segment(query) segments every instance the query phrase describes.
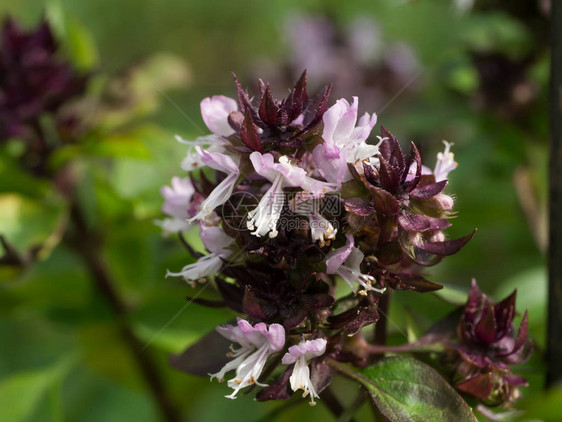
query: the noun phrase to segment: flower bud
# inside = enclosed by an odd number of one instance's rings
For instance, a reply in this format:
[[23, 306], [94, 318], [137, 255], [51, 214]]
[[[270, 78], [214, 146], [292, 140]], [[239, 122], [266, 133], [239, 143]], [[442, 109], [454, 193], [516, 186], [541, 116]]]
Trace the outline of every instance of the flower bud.
[[417, 199], [411, 198], [413, 205], [424, 213], [428, 216], [440, 218], [444, 217], [450, 214], [452, 210], [454, 205], [454, 201], [452, 197], [442, 193], [440, 193], [432, 197], [421, 199]]

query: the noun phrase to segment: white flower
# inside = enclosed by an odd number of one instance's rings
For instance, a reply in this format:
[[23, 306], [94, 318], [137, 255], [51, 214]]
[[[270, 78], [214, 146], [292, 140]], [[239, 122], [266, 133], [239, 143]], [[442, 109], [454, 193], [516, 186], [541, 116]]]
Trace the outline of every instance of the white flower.
[[196, 281], [200, 280], [204, 281], [206, 277], [217, 273], [221, 268], [225, 259], [227, 259], [233, 252], [228, 248], [235, 240], [227, 235], [220, 226], [207, 225], [206, 222], [200, 222], [200, 233], [201, 239], [205, 247], [211, 253], [202, 257], [194, 263], [184, 266], [180, 272], [172, 272], [168, 270], [166, 277], [171, 276], [183, 277], [187, 281], [194, 287]]
[[318, 212], [313, 212], [315, 213], [308, 215], [309, 219], [311, 234], [312, 241], [314, 242], [318, 241], [320, 247], [324, 247], [326, 244], [335, 239], [337, 233], [337, 229], [333, 226], [331, 222], [324, 217]]
[[358, 98], [353, 96], [353, 103], [349, 104], [347, 100], [343, 99], [338, 100], [334, 105], [327, 110], [323, 117], [324, 127], [322, 136], [324, 143], [315, 147], [313, 154], [318, 170], [327, 181], [340, 184], [353, 178], [348, 168], [348, 164], [353, 164], [359, 173], [363, 174], [363, 163], [378, 164], [379, 144], [375, 145], [368, 144], [366, 141], [377, 120], [376, 114], [370, 115], [366, 112], [357, 123], [358, 105]]
[[332, 251], [327, 255], [326, 260], [327, 274], [336, 274], [343, 278], [346, 283], [350, 286], [354, 293], [358, 292], [354, 283], [363, 288], [357, 293], [366, 296], [368, 291], [375, 291], [381, 293], [385, 292], [385, 288], [379, 289], [372, 286], [376, 281], [373, 276], [362, 274], [360, 270], [360, 266], [365, 256], [358, 248], [354, 247], [354, 239], [352, 235], [347, 235], [347, 240], [346, 245]]
[[289, 205], [292, 212], [308, 217], [312, 241], [316, 242], [318, 241], [320, 246], [323, 247], [331, 241], [335, 239], [337, 232], [337, 228], [334, 228], [331, 222], [321, 215], [318, 209], [319, 207], [319, 199], [317, 198], [309, 192], [300, 192], [290, 201]]
[[299, 388], [303, 390], [303, 398], [309, 395], [311, 400], [310, 405], [315, 405], [315, 398], [319, 397], [310, 378], [310, 370], [308, 366], [308, 361], [313, 358], [320, 356], [325, 353], [327, 340], [322, 337], [317, 339], [303, 341], [297, 345], [291, 346], [282, 359], [282, 363], [288, 365], [294, 363], [293, 372], [289, 379], [292, 390], [296, 392]]
[[346, 150], [346, 162], [354, 164], [369, 159], [378, 153], [378, 146], [367, 144], [366, 141], [377, 120], [376, 114], [369, 115], [367, 112], [357, 121], [358, 109], [358, 98], [353, 96], [353, 103], [350, 105], [347, 100], [343, 99], [338, 100], [334, 105], [327, 110], [323, 117], [324, 127], [322, 136], [327, 154], [332, 158], [338, 157], [341, 151]]
[[454, 153], [450, 152], [450, 148], [453, 144], [443, 140], [445, 147], [444, 151], [437, 154], [437, 162], [433, 173], [435, 177], [435, 181], [438, 182], [444, 180], [448, 178], [448, 173], [455, 169], [459, 165], [454, 159]]
[[269, 153], [263, 154], [256, 151], [250, 155], [250, 159], [256, 172], [271, 182], [272, 184], [268, 191], [264, 194], [257, 207], [248, 214], [247, 227], [251, 230], [253, 235], [260, 237], [269, 233], [269, 237], [273, 238], [277, 236], [278, 232], [276, 228], [285, 200], [283, 187], [291, 187], [302, 186], [306, 179], [306, 174], [305, 170], [292, 164], [286, 156], [280, 157], [278, 163], [275, 163], [273, 155]]
[[188, 146], [186, 155], [180, 164], [182, 169], [189, 172], [202, 167], [205, 165], [201, 158], [197, 153], [196, 147], [199, 146], [211, 152], [220, 152], [224, 153], [225, 151], [224, 145], [229, 142], [216, 135], [208, 135], [196, 138], [195, 140], [185, 140], [177, 134], [175, 137], [177, 141]]
[[219, 95], [203, 99], [200, 105], [202, 117], [208, 128], [215, 134], [220, 136], [227, 137], [235, 133], [234, 129], [229, 125], [228, 120], [230, 113], [238, 110], [237, 102], [234, 99], [220, 95]]
[[267, 360], [270, 355], [279, 351], [283, 348], [285, 341], [285, 331], [282, 325], [278, 324], [272, 324], [268, 326], [264, 323], [258, 323], [252, 327], [250, 323], [238, 317], [236, 326], [230, 325], [217, 327], [217, 331], [224, 337], [240, 345], [240, 348], [236, 349], [232, 346], [228, 356], [235, 358], [226, 364], [220, 371], [214, 374], [210, 374], [211, 380], [216, 377], [220, 381], [224, 380], [225, 374], [236, 369], [236, 377], [228, 381], [228, 386], [234, 390], [232, 394], [224, 396], [228, 398], [234, 399], [239, 390], [247, 386], [254, 384], [261, 386], [267, 385], [257, 382]]
[[271, 182], [271, 186], [261, 199], [257, 207], [248, 214], [247, 228], [253, 230], [252, 234], [259, 237], [269, 234], [272, 239], [278, 235], [277, 226], [285, 201], [284, 187], [302, 187], [311, 197], [319, 198], [328, 192], [334, 192], [337, 188], [337, 184], [317, 180], [307, 176], [305, 170], [290, 162], [287, 156], [281, 156], [276, 164], [271, 153], [262, 154], [256, 151], [250, 155], [250, 159], [256, 172]]
[[201, 204], [200, 210], [190, 221], [198, 219], [200, 220], [205, 218], [213, 212], [215, 208], [225, 203], [230, 197], [238, 179], [240, 173], [238, 163], [240, 157], [235, 157], [219, 152], [213, 152], [203, 149], [199, 146], [195, 146], [202, 163], [216, 170], [226, 173], [228, 175], [215, 188]]
[[165, 186], [160, 190], [164, 200], [162, 207], [162, 211], [170, 217], [162, 220], [154, 222], [161, 227], [165, 233], [174, 233], [186, 231], [192, 226], [187, 220], [190, 216], [188, 210], [195, 190], [189, 178], [184, 178], [174, 177], [171, 182], [171, 186]]

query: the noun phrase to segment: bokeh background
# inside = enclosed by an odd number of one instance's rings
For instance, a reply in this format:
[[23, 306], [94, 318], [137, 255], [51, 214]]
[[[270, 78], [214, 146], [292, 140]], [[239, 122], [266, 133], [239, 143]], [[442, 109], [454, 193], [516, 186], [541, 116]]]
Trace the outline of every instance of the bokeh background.
[[[548, 1], [390, 0], [325, 1], [301, 0], [228, 2], [215, 0], [63, 0], [46, 2], [31, 0], [0, 0], [0, 16], [12, 15], [31, 28], [45, 15], [59, 30], [63, 51], [80, 68], [94, 71], [88, 93], [108, 101], [88, 105], [85, 114], [100, 127], [82, 148], [64, 151], [60, 160], [73, 160], [80, 171], [80, 195], [90, 226], [103, 235], [104, 260], [129, 308], [132, 331], [149, 346], [143, 351], [156, 359], [167, 391], [187, 421], [332, 420], [322, 405], [312, 408], [295, 396], [284, 414], [270, 414], [280, 403], [256, 403], [249, 397], [225, 400], [226, 386], [178, 372], [167, 365], [168, 354], [180, 352], [209, 330], [233, 317], [230, 312], [187, 304], [186, 298], [199, 292], [179, 280], [164, 277], [167, 269], [178, 269], [192, 260], [175, 238], [164, 238], [153, 220], [162, 218], [160, 188], [181, 172], [179, 165], [186, 148], [173, 140], [176, 133], [189, 140], [206, 133], [199, 111], [200, 99], [214, 94], [235, 95], [231, 72], [257, 93], [257, 77], [271, 81], [275, 92], [283, 94], [307, 67], [310, 88], [317, 89], [333, 81], [334, 99], [359, 95], [361, 112], [378, 112], [377, 132], [383, 124], [404, 143], [415, 140], [430, 166], [444, 139], [453, 142], [458, 168], [451, 176], [449, 191], [455, 196], [458, 215], [449, 234], [454, 238], [478, 228], [478, 233], [463, 251], [428, 270], [429, 279], [447, 286], [440, 294], [395, 293], [389, 316], [412, 337], [465, 300], [472, 276], [496, 300], [518, 288], [517, 309], [529, 308], [531, 332], [536, 352], [530, 362], [515, 370], [532, 382], [517, 407], [528, 411], [521, 420], [559, 420], [558, 393], [543, 393], [546, 301], [545, 265], [548, 121], [547, 104], [549, 69], [548, 38]], [[68, 209], [50, 184], [21, 172], [14, 163], [15, 145], [0, 150], [0, 232], [22, 252], [41, 245], [37, 260], [24, 268], [3, 265], [0, 269], [0, 421], [157, 421], [159, 414], [104, 297], [98, 293], [82, 260], [59, 237]], [[406, 342], [403, 334], [390, 325], [393, 343]], [[345, 389], [342, 401], [352, 400], [356, 386]], [[361, 409], [357, 420], [369, 420], [368, 409]], [[213, 298], [210, 288], [200, 296]]]

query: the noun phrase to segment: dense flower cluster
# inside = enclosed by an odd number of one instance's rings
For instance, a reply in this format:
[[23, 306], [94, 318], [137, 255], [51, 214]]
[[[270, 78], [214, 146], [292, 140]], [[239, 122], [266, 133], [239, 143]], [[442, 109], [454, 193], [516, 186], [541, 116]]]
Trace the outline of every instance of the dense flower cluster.
[[[315, 98], [309, 98], [304, 74], [284, 100], [273, 99], [269, 85], [260, 81], [260, 100], [257, 106], [235, 78], [238, 100], [216, 95], [201, 102], [202, 118], [213, 134], [187, 143], [189, 151], [181, 166], [191, 174], [189, 178], [173, 178], [171, 187], [161, 189], [165, 200], [163, 211], [170, 217], [160, 223], [167, 232], [184, 232], [195, 225], [209, 254], [169, 275], [182, 277], [191, 284], [213, 281], [224, 305], [247, 317], [232, 325], [217, 328], [220, 334], [241, 347], [230, 350], [232, 360], [211, 376], [222, 380], [229, 371], [237, 372], [228, 384], [235, 391], [227, 397], [233, 398], [241, 388], [254, 384], [264, 387], [256, 397], [261, 400], [287, 398], [290, 390], [302, 389], [313, 401], [329, 383], [330, 369], [321, 362], [328, 358], [360, 364], [361, 357], [343, 347], [350, 335], [361, 336], [359, 329], [379, 319], [378, 301], [387, 289], [408, 289], [424, 293], [443, 287], [424, 279], [420, 270], [459, 250], [473, 235], [446, 241], [444, 230], [450, 226], [454, 198], [444, 193], [448, 175], [457, 165], [447, 142], [433, 170], [425, 166], [415, 145], [405, 154], [394, 136], [383, 127], [375, 143], [367, 141], [378, 119], [375, 114], [359, 114], [359, 100], [354, 96], [351, 102], [341, 99], [328, 108], [329, 87]], [[269, 387], [263, 383], [279, 364], [289, 366]], [[349, 285], [349, 294], [336, 298], [335, 288], [339, 279]], [[203, 167], [216, 170], [212, 179]], [[265, 370], [268, 361], [273, 367]]]
[[64, 106], [72, 99], [83, 94], [88, 80], [87, 75], [81, 75], [67, 62], [57, 57], [59, 46], [47, 21], [43, 21], [36, 29], [28, 32], [12, 19], [6, 18], [2, 28], [2, 41], [0, 51], [0, 141], [13, 137], [25, 140], [27, 149], [24, 159], [26, 165], [40, 172], [44, 169], [36, 169], [51, 151], [52, 147], [47, 140], [40, 123], [40, 119], [47, 115], [52, 118], [51, 126], [57, 130], [59, 142], [64, 142], [76, 127], [76, 118], [69, 113], [61, 113]]
[[471, 291], [458, 327], [459, 344], [450, 344], [449, 347], [454, 351], [453, 355], [455, 371], [454, 380], [458, 389], [483, 400], [488, 404], [493, 405], [505, 404], [519, 397], [518, 386], [527, 386], [527, 381], [523, 378], [512, 373], [510, 366], [525, 362], [530, 357], [531, 347], [527, 338], [528, 334], [528, 314], [526, 310], [516, 335], [513, 328], [513, 320], [515, 316], [515, 307], [516, 291], [502, 301], [496, 304], [492, 304], [486, 295], [481, 292], [476, 282], [473, 279]]
[[27, 124], [32, 123], [43, 112], [54, 113], [67, 101], [83, 92], [86, 79], [77, 75], [75, 70], [67, 63], [58, 59], [57, 55], [58, 45], [47, 22], [43, 21], [36, 30], [29, 32], [24, 31], [16, 22], [8, 18], [2, 28], [2, 42], [0, 60], [0, 85], [2, 89], [2, 94], [0, 98], [0, 137], [24, 135]]

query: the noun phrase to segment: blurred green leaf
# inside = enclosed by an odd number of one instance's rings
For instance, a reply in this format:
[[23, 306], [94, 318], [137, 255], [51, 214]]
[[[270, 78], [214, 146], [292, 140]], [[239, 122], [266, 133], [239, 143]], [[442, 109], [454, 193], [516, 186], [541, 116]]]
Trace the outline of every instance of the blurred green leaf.
[[180, 56], [169, 53], [157, 53], [149, 57], [134, 70], [133, 82], [135, 86], [134, 90], [141, 96], [155, 96], [159, 97], [162, 95], [160, 90], [167, 90], [173, 88], [186, 88], [191, 80], [190, 70], [185, 60]]
[[517, 301], [516, 308], [519, 314], [523, 314], [526, 308], [529, 312], [529, 324], [531, 335], [540, 345], [544, 346], [546, 333], [546, 313], [547, 309], [545, 305], [547, 301], [547, 275], [545, 267], [536, 267], [521, 272], [510, 278], [503, 281], [494, 292], [493, 297], [498, 300], [503, 299], [517, 289]]
[[5, 156], [0, 155], [0, 174], [4, 175], [0, 179], [0, 192], [17, 192], [30, 197], [37, 198], [42, 198], [50, 186], [50, 185], [47, 181], [34, 177], [30, 174], [22, 170], [20, 165], [14, 160]]
[[104, 376], [117, 381], [130, 387], [135, 386], [138, 382], [138, 371], [130, 351], [128, 350], [123, 338], [117, 326], [112, 323], [97, 323], [81, 326], [79, 334], [80, 345], [86, 364], [94, 371]]
[[146, 343], [150, 342], [150, 345], [172, 353], [177, 353], [183, 350], [190, 344], [196, 341], [201, 335], [198, 329], [196, 332], [182, 328], [174, 327], [159, 327], [140, 324], [135, 327], [135, 331]]
[[[57, 227], [62, 224], [63, 213], [65, 209], [64, 203], [54, 197], [47, 201], [42, 201], [31, 199], [15, 193], [0, 194], [0, 231], [11, 244], [15, 246], [18, 251], [26, 251], [30, 248], [36, 246], [40, 246], [49, 239], [49, 243], [56, 243], [60, 237], [60, 227], [57, 231]], [[49, 248], [55, 245], [49, 244]]]
[[2, 409], [2, 420], [13, 422], [26, 421], [33, 413], [35, 408], [43, 397], [65, 374], [69, 369], [74, 359], [64, 358], [57, 364], [40, 370], [21, 372], [16, 373], [5, 379], [0, 382], [0, 409]]
[[87, 70], [94, 68], [99, 63], [99, 54], [93, 37], [86, 27], [75, 17], [73, 16], [65, 9], [61, 0], [50, 0], [47, 5], [46, 12], [48, 18], [57, 36], [62, 42], [63, 47], [66, 51], [69, 58], [78, 69]]
[[448, 284], [442, 289], [431, 293], [448, 304], [459, 306], [465, 304], [468, 298], [469, 286], [460, 286], [452, 284]]
[[51, 165], [56, 168], [69, 161], [78, 157], [83, 156], [103, 157], [114, 158], [129, 157], [141, 159], [149, 159], [151, 156], [149, 151], [143, 143], [142, 138], [144, 129], [140, 127], [128, 133], [110, 134], [106, 135], [100, 134], [95, 134], [88, 137], [81, 145], [70, 145], [57, 150], [51, 159]]
[[144, 422], [152, 422], [160, 420], [152, 398], [144, 389], [144, 385], [139, 384], [133, 388], [125, 388], [107, 377], [101, 376], [89, 370], [85, 367], [80, 367], [68, 376], [63, 387], [63, 396], [66, 400], [66, 406], [65, 411], [66, 421], [95, 422], [123, 422], [127, 421]]
[[451, 87], [459, 91], [464, 94], [470, 94], [477, 89], [479, 84], [479, 80], [478, 75], [474, 67], [471, 64], [467, 63], [466, 64], [454, 67], [449, 73], [448, 78], [448, 82]]
[[526, 422], [536, 421], [547, 422], [556, 422], [560, 421], [561, 411], [560, 405], [562, 402], [562, 385], [557, 385], [546, 392], [542, 392], [522, 401], [517, 407], [524, 411], [521, 416], [517, 421]]
[[506, 13], [492, 11], [485, 14], [480, 13], [474, 16], [460, 37], [473, 49], [484, 52], [498, 49], [507, 53], [515, 57], [525, 53], [530, 46], [530, 40], [528, 32], [523, 24]]

